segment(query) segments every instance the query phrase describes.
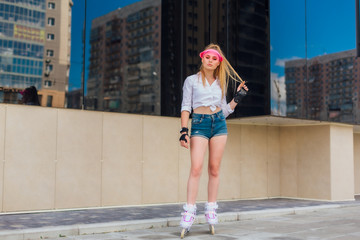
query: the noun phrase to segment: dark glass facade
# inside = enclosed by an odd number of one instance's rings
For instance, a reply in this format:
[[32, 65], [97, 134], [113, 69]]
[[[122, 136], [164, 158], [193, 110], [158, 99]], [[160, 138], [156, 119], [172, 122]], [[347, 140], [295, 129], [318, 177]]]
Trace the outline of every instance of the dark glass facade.
[[[186, 76], [196, 73], [199, 69], [201, 61], [198, 54], [210, 43], [216, 43], [220, 45], [226, 56], [235, 69], [247, 82], [250, 92], [231, 117], [263, 115], [270, 114], [269, 80], [269, 1], [239, 1], [223, 0], [185, 1], [163, 0], [162, 46], [161, 97], [161, 114], [168, 116], [179, 116], [182, 98], [182, 85]], [[235, 86], [230, 83], [228, 91], [228, 99], [230, 100], [234, 92]]]
[[[59, 9], [60, 5], [53, 1], [37, 0], [2, 0], [0, 4], [0, 102], [15, 103], [19, 100], [12, 93], [30, 85], [49, 90], [55, 90], [64, 74], [70, 79], [65, 107], [104, 111], [166, 116], [180, 116], [183, 83], [186, 77], [198, 72], [201, 61], [198, 54], [210, 43], [218, 43], [231, 64], [247, 84], [250, 90], [248, 95], [239, 105], [230, 118], [250, 116], [272, 115], [294, 118], [354, 123], [360, 123], [360, 82], [358, 52], [359, 32], [358, 1], [314, 0], [141, 0], [115, 2], [111, 0], [104, 0], [100, 6], [92, 1], [81, 0], [74, 2], [73, 10], [58, 19], [56, 14], [48, 15], [53, 9]], [[65, 45], [65, 41], [57, 42], [60, 31], [52, 37], [52, 29], [58, 26], [65, 16], [72, 19], [71, 24], [64, 23], [69, 29], [68, 50], [71, 44], [71, 61], [70, 53], [63, 55], [59, 45]], [[236, 86], [230, 81], [227, 98], [232, 99]], [[65, 71], [52, 64], [58, 61], [66, 64]]]
[[87, 109], [133, 113], [160, 115], [160, 67], [161, 61], [160, 57], [161, 45], [161, 0], [145, 0], [116, 10], [97, 18], [92, 21], [90, 37], [90, 59], [89, 72], [87, 84]]
[[[180, 116], [180, 110], [182, 98], [182, 84], [187, 76], [198, 72], [201, 61], [198, 54], [210, 43], [216, 43], [220, 45], [231, 63], [240, 75], [247, 81], [251, 92], [231, 117], [262, 115], [269, 114], [269, 85], [267, 80], [269, 76], [268, 60], [269, 56], [269, 5], [268, 0], [257, 1], [213, 0], [189, 1], [161, 0], [143, 0], [123, 7], [96, 18], [91, 21], [89, 68], [87, 83], [86, 109], [169, 116]], [[228, 96], [231, 100], [236, 85], [229, 85]]]
[[[272, 48], [270, 61], [271, 69], [271, 114], [295, 118], [348, 123], [360, 123], [360, 77], [359, 73], [360, 69], [359, 61], [356, 50], [356, 1], [343, 1], [340, 5], [338, 1], [310, 0], [295, 0], [290, 2], [272, 0], [270, 5], [271, 13], [271, 39], [270, 43]], [[342, 17], [336, 19], [332, 18], [335, 14]], [[322, 11], [317, 7], [322, 5]]]

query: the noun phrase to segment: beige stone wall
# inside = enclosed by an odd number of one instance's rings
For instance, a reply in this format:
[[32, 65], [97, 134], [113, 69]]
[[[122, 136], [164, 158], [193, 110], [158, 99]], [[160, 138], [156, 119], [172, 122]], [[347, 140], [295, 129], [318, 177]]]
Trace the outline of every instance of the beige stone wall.
[[55, 181], [55, 167], [54, 162], [56, 155], [56, 134], [57, 110], [53, 109], [29, 106], [28, 107], [13, 105], [7, 105], [5, 115], [5, 123], [2, 122], [1, 126], [5, 125], [4, 150], [3, 195], [3, 211], [12, 211], [40, 209], [50, 209], [54, 207]]
[[355, 190], [355, 194], [360, 195], [360, 133], [356, 133], [355, 132], [353, 140], [354, 142], [354, 181], [355, 182], [354, 186]]
[[354, 144], [353, 137], [354, 135], [352, 126], [332, 125], [330, 129], [330, 135], [331, 167], [331, 200], [350, 200], [354, 199], [354, 186], [355, 182], [354, 177]]
[[[178, 134], [181, 119], [175, 118], [49, 108], [32, 106], [0, 104], [0, 156], [3, 160], [0, 166], [0, 200], [1, 212], [5, 212], [73, 208], [186, 202], [186, 187], [190, 164], [189, 150], [179, 147]], [[221, 170], [221, 180], [219, 194], [219, 200], [278, 197], [287, 197], [334, 200], [353, 199], [354, 179], [354, 170], [358, 165], [359, 153], [353, 152], [353, 143], [359, 145], [359, 137], [356, 133], [353, 141], [352, 128], [334, 125], [286, 127], [228, 123], [229, 135]], [[198, 200], [204, 202], [207, 198], [207, 164], [205, 160]], [[337, 148], [338, 144], [345, 142], [347, 146]], [[359, 179], [359, 174], [355, 174], [355, 179]]]
[[3, 207], [3, 202], [4, 190], [3, 192], [4, 179], [3, 175], [5, 160], [5, 151], [4, 147], [5, 143], [5, 113], [6, 105], [2, 104], [0, 104], [0, 161], [1, 159], [0, 168], [0, 212], [2, 212]]
[[330, 199], [330, 158], [330, 127], [325, 125], [326, 126], [305, 126], [285, 127], [281, 128], [280, 134], [281, 136], [281, 154], [281, 195], [290, 197], [316, 199]]

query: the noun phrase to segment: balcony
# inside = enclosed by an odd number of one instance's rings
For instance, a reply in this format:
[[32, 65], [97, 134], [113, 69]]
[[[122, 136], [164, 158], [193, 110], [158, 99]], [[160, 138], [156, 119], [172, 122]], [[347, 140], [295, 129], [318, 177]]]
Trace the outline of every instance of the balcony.
[[144, 78], [146, 79], [141, 79], [140, 82], [140, 86], [152, 85], [154, 83], [153, 79], [149, 78]]
[[145, 94], [141, 94], [140, 97], [140, 102], [143, 103], [150, 103], [154, 102], [154, 101], [156, 97], [154, 93], [149, 93]]

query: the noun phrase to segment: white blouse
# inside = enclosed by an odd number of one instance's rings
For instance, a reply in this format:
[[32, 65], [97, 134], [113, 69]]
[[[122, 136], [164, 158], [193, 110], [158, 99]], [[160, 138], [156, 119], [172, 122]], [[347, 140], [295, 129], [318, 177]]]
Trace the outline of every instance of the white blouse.
[[226, 103], [226, 96], [222, 97], [222, 93], [218, 78], [210, 85], [206, 79], [206, 83], [205, 87], [204, 87], [200, 73], [198, 73], [187, 77], [184, 83], [183, 88], [183, 97], [181, 111], [187, 111], [191, 113], [191, 110], [203, 106], [207, 107], [209, 106], [212, 111], [216, 111], [216, 107], [220, 107], [226, 117], [235, 111]]

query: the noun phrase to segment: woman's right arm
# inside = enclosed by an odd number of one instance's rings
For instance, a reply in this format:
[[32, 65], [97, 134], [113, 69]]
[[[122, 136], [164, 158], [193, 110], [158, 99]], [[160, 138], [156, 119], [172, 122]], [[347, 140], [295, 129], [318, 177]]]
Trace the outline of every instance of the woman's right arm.
[[[188, 122], [190, 114], [188, 111], [182, 111], [181, 114], [181, 126], [182, 130], [184, 128], [188, 128]], [[190, 139], [188, 135], [185, 136], [186, 141], [182, 140], [180, 141], [180, 145], [183, 147], [187, 148], [189, 147]], [[183, 134], [185, 134], [185, 132], [180, 133]]]
[[[184, 83], [183, 90], [183, 96], [181, 110], [181, 128], [188, 128], [188, 124], [189, 118], [192, 108], [192, 90], [193, 86], [192, 85], [191, 78], [188, 77], [185, 81]], [[180, 141], [180, 145], [186, 148], [190, 147], [189, 146], [190, 140], [189, 135], [185, 136], [186, 141], [182, 140]], [[183, 131], [182, 134], [184, 133]]]

